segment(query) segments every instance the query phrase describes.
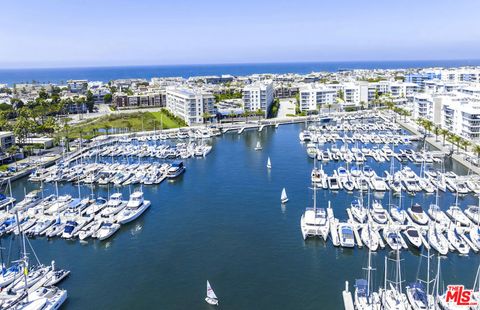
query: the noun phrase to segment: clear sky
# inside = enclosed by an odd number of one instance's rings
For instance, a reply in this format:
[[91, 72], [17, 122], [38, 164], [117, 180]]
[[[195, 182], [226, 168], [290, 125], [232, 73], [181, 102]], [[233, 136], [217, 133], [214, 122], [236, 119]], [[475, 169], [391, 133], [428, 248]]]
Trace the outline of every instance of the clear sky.
[[480, 0], [455, 0], [344, 0], [286, 1], [280, 0], [250, 1], [174, 0], [170, 1], [154, 0], [3, 0], [0, 6], [0, 68], [17, 67], [59, 67], [64, 66], [198, 64], [229, 63], [379, 60], [480, 59]]

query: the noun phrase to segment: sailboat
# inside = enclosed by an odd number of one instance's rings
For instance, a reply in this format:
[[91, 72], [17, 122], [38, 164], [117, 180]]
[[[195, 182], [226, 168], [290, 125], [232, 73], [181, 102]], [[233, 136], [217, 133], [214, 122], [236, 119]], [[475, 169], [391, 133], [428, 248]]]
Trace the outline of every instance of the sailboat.
[[205, 299], [206, 302], [211, 305], [218, 305], [218, 299], [211, 286], [208, 280], [207, 281], [207, 296]]
[[268, 157], [267, 164], [267, 168], [270, 169], [272, 168], [270, 157]]
[[260, 141], [258, 141], [255, 148], [254, 149], [258, 151], [258, 150], [262, 150], [262, 147]]
[[285, 203], [288, 202], [289, 199], [288, 199], [285, 188], [283, 188], [281, 195], [281, 201], [283, 205]]

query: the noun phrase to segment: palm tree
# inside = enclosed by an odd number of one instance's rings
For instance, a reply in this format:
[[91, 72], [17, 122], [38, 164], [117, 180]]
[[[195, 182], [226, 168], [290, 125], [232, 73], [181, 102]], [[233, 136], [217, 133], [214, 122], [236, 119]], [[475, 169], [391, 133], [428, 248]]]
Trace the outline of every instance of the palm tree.
[[228, 114], [228, 117], [232, 118], [231, 119], [232, 124], [233, 122], [233, 120], [236, 115], [233, 110]]
[[249, 122], [248, 121], [249, 113], [248, 111], [244, 111], [242, 114], [243, 117], [245, 117], [245, 123]]
[[474, 153], [478, 154], [477, 155], [477, 165], [480, 160], [480, 145], [476, 144], [475, 145], [473, 149]]
[[446, 129], [441, 129], [440, 132], [443, 137], [443, 146], [445, 146], [445, 141], [448, 134], [449, 136], [449, 131]]
[[209, 120], [212, 116], [210, 113], [206, 112], [202, 114], [202, 116], [204, 123], [208, 122]]
[[255, 112], [258, 117], [258, 121], [260, 121], [262, 115], [263, 117], [264, 113], [261, 109], [259, 109]]
[[440, 126], [436, 125], [435, 124], [434, 130], [434, 134], [435, 132], [436, 140], [434, 141], [438, 142], [438, 135], [440, 134], [441, 130]]
[[468, 149], [468, 146], [471, 145], [471, 142], [465, 139], [463, 139], [462, 138], [461, 143], [465, 151], [469, 150]]
[[328, 111], [329, 115], [331, 110], [332, 104], [328, 103], [330, 104], [327, 104]]
[[16, 167], [17, 169], [16, 159], [15, 155], [17, 154], [19, 147], [16, 145], [11, 145], [6, 151], [9, 156], [12, 161], [12, 158], [15, 164], [15, 170], [17, 170]]

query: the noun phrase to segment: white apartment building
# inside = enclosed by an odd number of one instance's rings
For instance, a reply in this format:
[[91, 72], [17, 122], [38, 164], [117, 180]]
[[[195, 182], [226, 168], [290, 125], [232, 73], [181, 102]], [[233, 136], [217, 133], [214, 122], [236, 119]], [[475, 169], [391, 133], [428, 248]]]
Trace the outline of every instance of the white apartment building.
[[311, 111], [318, 110], [320, 106], [336, 103], [337, 91], [324, 85], [308, 84], [303, 84], [299, 89], [299, 103], [301, 111]]
[[445, 103], [443, 103], [442, 115], [443, 127], [467, 139], [478, 141], [480, 140], [480, 100], [475, 98], [455, 95], [447, 99]]
[[203, 115], [205, 113], [214, 114], [214, 104], [215, 100], [213, 95], [211, 93], [198, 89], [185, 88], [171, 87], [167, 87], [166, 92], [166, 105], [167, 109], [177, 116], [185, 120], [188, 125], [204, 122]]
[[[413, 106], [412, 115], [414, 119], [421, 118], [427, 119], [434, 122], [434, 100], [432, 94], [420, 93], [413, 96]], [[442, 120], [438, 119], [436, 123], [440, 124]]]
[[267, 116], [268, 111], [274, 99], [274, 91], [273, 84], [271, 80], [267, 80], [263, 81], [259, 81], [252, 84], [248, 85], [243, 88], [243, 93], [242, 97], [244, 102], [245, 111], [253, 111], [262, 110], [265, 114]]

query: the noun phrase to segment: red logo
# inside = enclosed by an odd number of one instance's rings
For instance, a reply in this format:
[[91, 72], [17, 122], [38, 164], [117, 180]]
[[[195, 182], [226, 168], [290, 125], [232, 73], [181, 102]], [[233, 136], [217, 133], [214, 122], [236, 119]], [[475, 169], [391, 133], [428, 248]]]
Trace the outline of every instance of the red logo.
[[473, 306], [478, 305], [476, 301], [472, 300], [473, 290], [466, 289], [465, 290], [463, 285], [449, 285], [446, 294], [446, 301], [447, 303], [452, 302], [457, 305], [460, 306]]

